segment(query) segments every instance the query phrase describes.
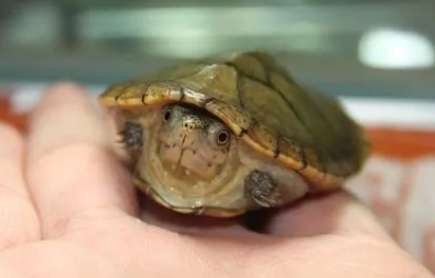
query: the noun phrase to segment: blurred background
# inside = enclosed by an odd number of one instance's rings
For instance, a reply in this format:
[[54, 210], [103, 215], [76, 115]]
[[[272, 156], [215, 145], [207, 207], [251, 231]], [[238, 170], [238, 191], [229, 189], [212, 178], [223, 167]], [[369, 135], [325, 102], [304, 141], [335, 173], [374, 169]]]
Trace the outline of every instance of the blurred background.
[[64, 80], [79, 82], [87, 86], [94, 95], [98, 94], [109, 84], [180, 62], [224, 52], [259, 49], [273, 53], [300, 83], [308, 87], [339, 97], [350, 114], [366, 127], [373, 149], [373, 155], [364, 171], [349, 183], [349, 188], [371, 207], [394, 237], [403, 247], [435, 271], [435, 41], [435, 0], [290, 0], [248, 1], [236, 0], [202, 1], [150, 0], [146, 1], [84, 0], [60, 0], [52, 1], [30, 0], [0, 0], [0, 119], [6, 120], [25, 130], [27, 113], [37, 101], [44, 88], [57, 81]]
[[263, 49], [283, 55], [287, 65], [301, 80], [334, 94], [360, 96], [415, 98], [435, 99], [435, 49], [435, 2], [431, 0], [334, 0], [325, 2], [320, 0], [292, 0], [252, 1], [202, 1], [150, 0], [146, 1], [82, 0], [58, 0], [54, 1], [26, 0], [2, 0], [0, 8], [0, 75], [2, 82], [57, 80], [63, 78], [94, 84], [103, 84], [126, 79], [133, 75], [172, 63], [177, 60], [196, 58], [241, 49]]

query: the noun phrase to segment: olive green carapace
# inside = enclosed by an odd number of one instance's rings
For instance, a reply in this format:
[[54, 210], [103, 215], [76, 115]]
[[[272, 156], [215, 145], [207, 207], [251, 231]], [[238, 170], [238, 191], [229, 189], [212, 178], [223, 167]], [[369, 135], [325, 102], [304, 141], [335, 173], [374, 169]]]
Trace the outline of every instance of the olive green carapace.
[[362, 130], [345, 112], [336, 100], [323, 94], [315, 94], [304, 89], [291, 78], [282, 67], [278, 66], [271, 57], [263, 53], [252, 52], [234, 54], [225, 58], [218, 58], [175, 67], [160, 73], [150, 80], [137, 80], [113, 86], [102, 95], [102, 102], [105, 106], [132, 109], [145, 106], [163, 105], [169, 103], [186, 103], [206, 110], [218, 118], [232, 130], [235, 136], [252, 148], [252, 151], [274, 160], [289, 169], [296, 171], [310, 183], [312, 191], [324, 191], [334, 189], [341, 185], [344, 179], [357, 172], [362, 166], [368, 152], [367, 144]]

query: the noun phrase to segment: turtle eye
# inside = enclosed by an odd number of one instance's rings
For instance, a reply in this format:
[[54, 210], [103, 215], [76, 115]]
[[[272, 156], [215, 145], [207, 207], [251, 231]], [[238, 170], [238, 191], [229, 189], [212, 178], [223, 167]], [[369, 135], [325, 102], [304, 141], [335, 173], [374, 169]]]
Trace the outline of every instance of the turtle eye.
[[208, 128], [208, 134], [209, 142], [214, 145], [218, 147], [222, 147], [226, 146], [230, 143], [231, 137], [231, 133], [229, 129], [223, 124], [219, 122], [213, 122]]
[[229, 143], [230, 139], [230, 134], [228, 130], [224, 128], [220, 130], [216, 133], [216, 141], [217, 145], [222, 146], [227, 145]]
[[170, 108], [166, 108], [163, 112], [163, 117], [165, 121], [169, 121], [170, 120], [172, 115], [172, 110], [171, 112]]

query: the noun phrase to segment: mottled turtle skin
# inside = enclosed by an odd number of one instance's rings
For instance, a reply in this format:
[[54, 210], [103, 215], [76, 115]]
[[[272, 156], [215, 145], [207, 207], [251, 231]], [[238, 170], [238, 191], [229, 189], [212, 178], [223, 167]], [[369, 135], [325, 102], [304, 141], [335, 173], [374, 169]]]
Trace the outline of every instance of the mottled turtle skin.
[[[321, 192], [337, 189], [346, 178], [356, 173], [362, 166], [367, 154], [367, 145], [362, 130], [344, 111], [336, 100], [325, 95], [309, 92], [296, 83], [269, 55], [256, 52], [245, 52], [174, 67], [157, 74], [153, 78], [135, 80], [111, 86], [100, 98], [105, 107], [116, 110], [124, 138], [135, 164], [134, 171], [137, 185], [159, 203], [176, 211], [222, 217], [235, 216], [252, 209], [280, 206], [298, 199], [310, 193]], [[169, 105], [179, 105], [221, 122], [231, 131], [231, 147], [237, 149], [228, 161], [219, 166], [230, 174], [231, 186], [221, 183], [222, 190], [215, 188], [213, 192], [189, 194], [183, 191], [188, 183], [178, 186], [178, 178], [171, 179], [172, 185], [164, 185], [157, 171], [165, 171], [159, 166], [152, 170], [146, 170], [146, 164], [153, 164], [159, 158], [149, 156], [148, 152], [159, 153], [158, 146], [147, 148], [158, 138], [152, 135], [163, 120], [161, 112]], [[206, 192], [207, 182], [201, 182], [201, 192]]]

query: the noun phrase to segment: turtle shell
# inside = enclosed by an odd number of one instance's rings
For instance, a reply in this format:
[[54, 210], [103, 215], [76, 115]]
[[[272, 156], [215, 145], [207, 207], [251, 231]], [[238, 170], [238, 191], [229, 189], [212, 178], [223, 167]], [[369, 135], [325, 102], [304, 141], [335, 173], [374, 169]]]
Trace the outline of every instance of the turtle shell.
[[177, 102], [188, 103], [204, 109], [219, 118], [232, 129], [235, 135], [256, 151], [276, 160], [299, 173], [308, 180], [316, 191], [331, 190], [340, 185], [344, 179], [358, 171], [361, 167], [367, 154], [367, 144], [362, 130], [345, 112], [336, 100], [323, 94], [316, 94], [306, 90], [299, 85], [267, 54], [255, 52], [247, 52], [230, 55], [232, 56], [177, 66], [157, 74], [151, 79], [140, 79], [111, 86], [100, 98], [105, 106], [126, 109], [134, 109], [139, 107]]

